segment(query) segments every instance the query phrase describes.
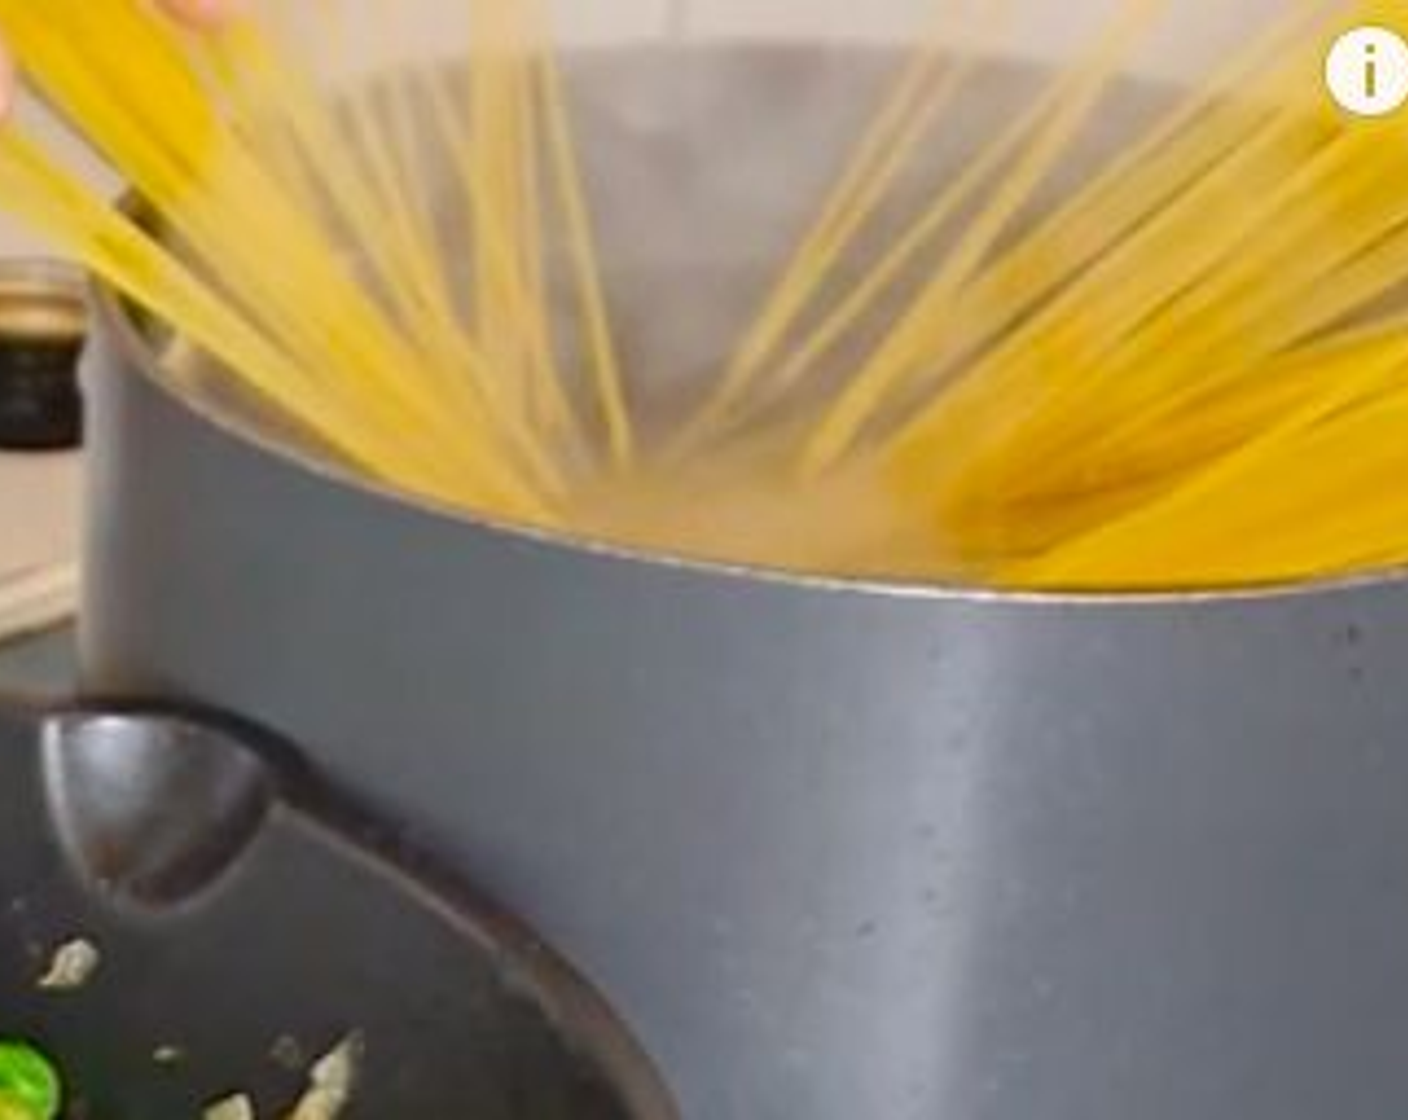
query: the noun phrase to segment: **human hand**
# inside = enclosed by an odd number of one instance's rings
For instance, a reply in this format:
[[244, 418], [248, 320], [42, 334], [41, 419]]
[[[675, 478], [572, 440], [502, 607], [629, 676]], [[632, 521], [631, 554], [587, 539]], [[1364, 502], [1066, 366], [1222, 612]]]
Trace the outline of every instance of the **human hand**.
[[[216, 26], [234, 12], [242, 0], [157, 0], [158, 6], [185, 25], [196, 28]], [[0, 41], [0, 119], [7, 114], [13, 102], [16, 88], [14, 60]]]

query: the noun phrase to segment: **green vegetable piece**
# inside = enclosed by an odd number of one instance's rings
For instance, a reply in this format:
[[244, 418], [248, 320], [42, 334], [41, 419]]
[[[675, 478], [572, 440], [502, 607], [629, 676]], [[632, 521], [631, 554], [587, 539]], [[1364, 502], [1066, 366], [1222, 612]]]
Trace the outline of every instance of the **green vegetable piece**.
[[28, 1044], [16, 1041], [0, 1041], [0, 1120], [55, 1120], [60, 1108], [62, 1093], [60, 1078], [53, 1065], [40, 1051]]
[[22, 1103], [15, 1097], [0, 1093], [0, 1120], [36, 1120], [37, 1114], [32, 1111], [29, 1106]]

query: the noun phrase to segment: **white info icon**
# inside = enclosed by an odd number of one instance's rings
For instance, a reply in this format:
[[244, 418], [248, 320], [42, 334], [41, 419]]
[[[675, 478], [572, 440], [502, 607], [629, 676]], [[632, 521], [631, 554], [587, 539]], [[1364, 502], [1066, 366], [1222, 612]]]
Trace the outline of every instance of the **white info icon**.
[[1363, 117], [1382, 117], [1395, 112], [1408, 103], [1408, 42], [1390, 30], [1366, 25], [1351, 31], [1339, 38], [1331, 50], [1326, 63], [1325, 81], [1334, 99], [1344, 111]]

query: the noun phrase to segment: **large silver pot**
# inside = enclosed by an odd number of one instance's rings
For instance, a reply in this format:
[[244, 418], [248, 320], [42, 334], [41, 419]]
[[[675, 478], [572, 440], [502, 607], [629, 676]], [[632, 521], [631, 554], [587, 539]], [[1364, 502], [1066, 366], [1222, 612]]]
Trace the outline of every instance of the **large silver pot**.
[[244, 714], [297, 742], [335, 780], [405, 823], [537, 926], [607, 992], [661, 1063], [692, 1120], [1395, 1120], [1408, 1102], [1408, 587], [1400, 578], [1254, 594], [1123, 599], [1036, 597], [835, 583], [645, 559], [496, 528], [361, 486], [179, 400], [152, 377], [146, 340], [108, 299], [87, 370], [94, 418], [83, 663], [92, 693], [186, 699]]

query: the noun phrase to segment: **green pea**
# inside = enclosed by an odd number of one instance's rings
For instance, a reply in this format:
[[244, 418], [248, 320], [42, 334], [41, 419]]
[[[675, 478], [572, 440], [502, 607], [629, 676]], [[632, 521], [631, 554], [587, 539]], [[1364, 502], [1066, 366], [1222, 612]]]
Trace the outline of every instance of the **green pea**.
[[0, 1041], [0, 1120], [53, 1120], [58, 1114], [61, 1101], [61, 1083], [54, 1066], [43, 1054], [31, 1045], [15, 1041]]

